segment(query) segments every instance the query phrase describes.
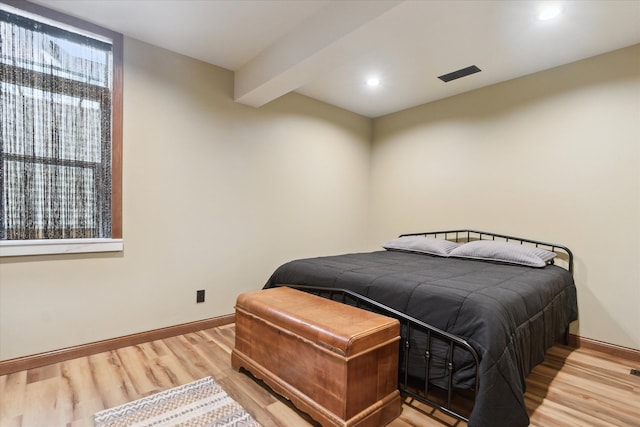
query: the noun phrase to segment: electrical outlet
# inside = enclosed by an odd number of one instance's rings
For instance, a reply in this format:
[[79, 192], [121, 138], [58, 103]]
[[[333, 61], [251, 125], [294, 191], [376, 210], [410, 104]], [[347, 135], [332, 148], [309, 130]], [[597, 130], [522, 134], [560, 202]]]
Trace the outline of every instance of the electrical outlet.
[[197, 303], [201, 303], [205, 301], [205, 290], [197, 290], [197, 294], [196, 301]]

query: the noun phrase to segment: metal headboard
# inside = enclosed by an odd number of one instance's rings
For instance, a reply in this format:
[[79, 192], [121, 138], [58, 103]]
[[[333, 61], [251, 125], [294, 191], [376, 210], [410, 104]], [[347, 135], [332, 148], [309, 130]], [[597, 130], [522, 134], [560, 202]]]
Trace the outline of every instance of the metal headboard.
[[453, 230], [411, 233], [403, 234], [399, 237], [408, 236], [428, 236], [438, 238], [442, 238], [456, 242], [468, 242], [478, 240], [495, 240], [509, 242], [513, 242], [530, 245], [551, 251], [557, 254], [556, 258], [566, 263], [566, 269], [573, 274], [573, 254], [569, 248], [563, 245], [547, 242], [512, 236], [482, 231], [467, 229], [460, 229], [458, 230]]

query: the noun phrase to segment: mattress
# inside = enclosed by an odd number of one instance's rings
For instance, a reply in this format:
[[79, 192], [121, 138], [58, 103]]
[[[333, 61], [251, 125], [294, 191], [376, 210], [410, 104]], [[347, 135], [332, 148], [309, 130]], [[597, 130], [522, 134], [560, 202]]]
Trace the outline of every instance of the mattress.
[[[297, 260], [289, 262], [279, 267], [267, 281], [265, 288], [285, 284], [329, 287], [347, 289], [372, 299], [435, 327], [456, 335], [468, 341], [480, 355], [478, 391], [474, 407], [469, 419], [469, 426], [525, 426], [529, 421], [524, 402], [525, 378], [532, 368], [543, 361], [545, 352], [564, 333], [570, 322], [577, 319], [577, 302], [575, 286], [571, 274], [564, 269], [553, 265], [537, 268], [483, 261], [440, 257], [397, 251], [377, 251]], [[473, 385], [475, 373], [463, 354], [454, 353], [456, 370], [454, 388], [467, 388]], [[419, 377], [422, 357], [418, 336], [410, 354], [411, 366], [410, 375]], [[431, 367], [430, 382], [439, 385], [444, 372], [444, 354], [439, 354]]]

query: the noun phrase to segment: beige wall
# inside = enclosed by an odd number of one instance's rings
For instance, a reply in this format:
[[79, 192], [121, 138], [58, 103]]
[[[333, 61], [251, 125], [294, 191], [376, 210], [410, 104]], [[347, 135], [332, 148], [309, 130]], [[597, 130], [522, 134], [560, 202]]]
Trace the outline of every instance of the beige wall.
[[[124, 254], [2, 258], [0, 268], [0, 356], [2, 360], [231, 313], [238, 293], [260, 288], [277, 265], [295, 257], [342, 252], [360, 248], [365, 238], [371, 120], [293, 93], [257, 110], [232, 101], [233, 73], [129, 39], [125, 40], [124, 159]], [[207, 290], [206, 303], [195, 304], [196, 289]]]
[[451, 228], [473, 228], [565, 243], [574, 251], [580, 314], [579, 325], [572, 331], [589, 338], [640, 349], [640, 160], [640, 44], [636, 46], [387, 116], [375, 120], [371, 172], [372, 244], [399, 233]]
[[[638, 302], [640, 289], [640, 45], [381, 118], [371, 120], [292, 93], [257, 110], [232, 102], [232, 73], [128, 38], [125, 42], [124, 221], [125, 252], [118, 254], [0, 258], [0, 356], [2, 360], [231, 313], [237, 293], [259, 288], [277, 265], [292, 258], [373, 249], [381, 242], [401, 232], [457, 227], [471, 227], [567, 243], [576, 253], [576, 276], [581, 314], [577, 332], [584, 336], [640, 349]], [[207, 302], [195, 304], [195, 290], [207, 289]]]

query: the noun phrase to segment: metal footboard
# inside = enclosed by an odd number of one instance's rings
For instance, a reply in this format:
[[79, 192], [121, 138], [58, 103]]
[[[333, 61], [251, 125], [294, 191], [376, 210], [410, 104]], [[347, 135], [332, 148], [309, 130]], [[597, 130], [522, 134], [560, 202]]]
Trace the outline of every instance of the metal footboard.
[[[475, 397], [479, 386], [478, 366], [480, 359], [475, 349], [463, 339], [422, 322], [414, 318], [352, 291], [344, 289], [286, 284], [276, 286], [285, 286], [304, 291], [390, 317], [395, 318], [399, 321], [402, 334], [399, 351], [400, 356], [398, 380], [400, 392], [404, 395], [436, 408], [463, 421], [468, 422], [468, 416], [453, 408], [454, 386], [453, 380], [456, 369], [454, 358], [455, 351], [464, 351], [470, 354], [474, 364], [475, 379], [469, 392]], [[446, 387], [443, 389], [430, 384], [429, 377], [433, 356], [432, 345], [435, 339], [445, 343], [448, 348], [446, 359]], [[420, 384], [416, 383], [416, 377], [409, 374], [418, 370], [422, 370], [422, 366], [415, 367], [410, 360], [410, 354], [411, 346], [416, 344], [417, 339], [424, 340], [424, 378], [420, 377]], [[438, 392], [446, 393], [446, 399], [439, 398]]]

